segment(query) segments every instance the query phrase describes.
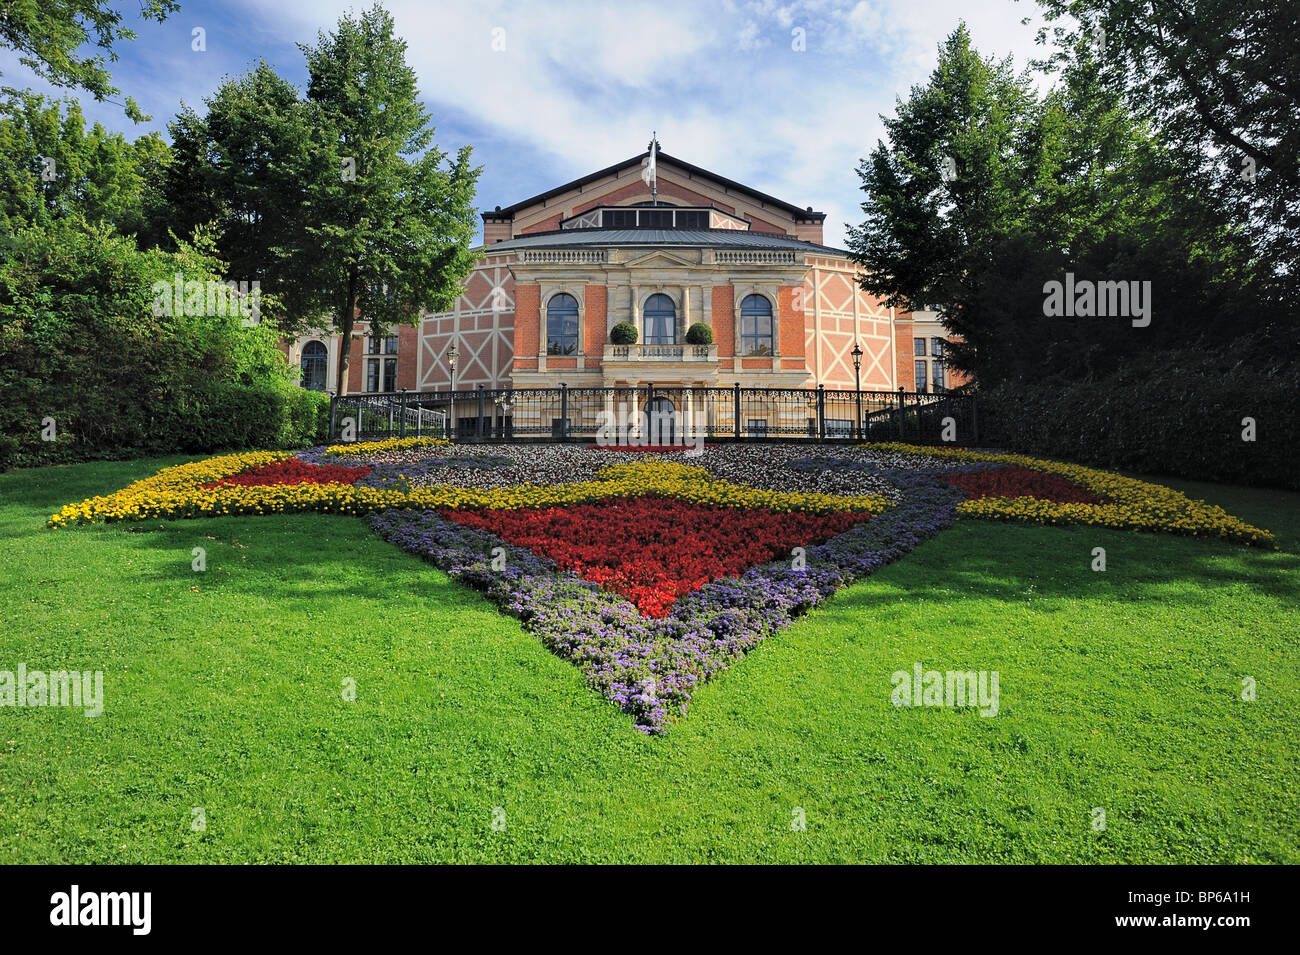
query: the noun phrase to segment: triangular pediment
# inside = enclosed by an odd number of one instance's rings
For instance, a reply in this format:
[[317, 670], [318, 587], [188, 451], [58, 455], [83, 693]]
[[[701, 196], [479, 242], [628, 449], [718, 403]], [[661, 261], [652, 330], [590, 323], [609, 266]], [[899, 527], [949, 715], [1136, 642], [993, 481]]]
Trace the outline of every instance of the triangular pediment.
[[689, 266], [699, 266], [699, 259], [697, 254], [684, 253], [661, 249], [656, 249], [650, 251], [631, 254], [624, 252], [626, 258], [622, 264], [628, 268], [655, 268]]

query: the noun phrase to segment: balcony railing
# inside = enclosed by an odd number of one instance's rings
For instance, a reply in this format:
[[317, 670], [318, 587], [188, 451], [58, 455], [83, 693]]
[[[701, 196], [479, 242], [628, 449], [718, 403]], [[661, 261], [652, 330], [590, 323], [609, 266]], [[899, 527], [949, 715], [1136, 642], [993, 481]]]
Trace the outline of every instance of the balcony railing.
[[717, 362], [717, 345], [665, 344], [608, 345], [604, 347], [603, 362], [647, 361], [700, 362]]
[[528, 264], [598, 264], [605, 262], [605, 252], [601, 250], [520, 250], [517, 254], [517, 261]]
[[758, 265], [781, 264], [794, 264], [799, 261], [796, 257], [796, 252], [788, 250], [720, 250], [715, 253], [715, 261], [719, 264], [751, 264]]

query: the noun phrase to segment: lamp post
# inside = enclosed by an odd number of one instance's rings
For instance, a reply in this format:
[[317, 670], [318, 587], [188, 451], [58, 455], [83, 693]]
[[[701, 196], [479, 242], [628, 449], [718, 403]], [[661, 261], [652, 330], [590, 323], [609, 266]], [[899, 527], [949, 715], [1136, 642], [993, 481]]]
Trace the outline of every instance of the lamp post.
[[862, 437], [862, 419], [861, 404], [860, 371], [861, 358], [863, 353], [859, 345], [856, 341], [852, 352], [855, 375], [855, 400], [856, 412], [854, 432], [859, 441]]
[[[498, 395], [495, 399], [495, 403], [498, 407], [500, 411], [500, 437], [507, 437], [506, 426], [505, 421], [507, 417], [511, 417], [514, 409], [515, 404], [513, 392], [508, 390], [505, 395]], [[513, 431], [513, 421], [511, 424], [509, 437], [512, 437]]]
[[454, 440], [455, 434], [455, 379], [456, 367], [460, 354], [457, 342], [454, 339], [446, 356], [450, 371], [450, 400], [449, 404], [450, 420], [448, 430], [449, 437]]

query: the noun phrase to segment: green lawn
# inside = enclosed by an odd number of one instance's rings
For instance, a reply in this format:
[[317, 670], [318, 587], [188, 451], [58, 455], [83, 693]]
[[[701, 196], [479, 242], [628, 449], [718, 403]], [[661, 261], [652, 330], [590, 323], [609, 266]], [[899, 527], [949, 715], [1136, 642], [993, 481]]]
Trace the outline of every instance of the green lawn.
[[[961, 523], [763, 646], [701, 693], [667, 738], [648, 739], [586, 687], [579, 673], [481, 598], [372, 535], [358, 519], [309, 514], [45, 530], [43, 520], [61, 504], [114, 489], [180, 459], [174, 458], [0, 474], [0, 564], [4, 577], [0, 669], [104, 669], [105, 715], [93, 720], [72, 709], [0, 709], [0, 862], [561, 861], [1300, 862], [1300, 494], [1174, 483], [1280, 535], [1281, 553], [1184, 539], [1087, 529]], [[939, 669], [998, 669], [1001, 713], [892, 706], [890, 674], [918, 662]], [[1088, 569], [1094, 546], [1107, 548], [1108, 572]], [[192, 547], [207, 548], [207, 573], [191, 571]], [[1258, 700], [1240, 700], [1245, 676], [1257, 680]], [[191, 831], [193, 808], [205, 810], [207, 831]], [[1106, 810], [1106, 830], [1093, 831], [1094, 806]], [[806, 832], [791, 829], [796, 807], [806, 813]], [[356, 702], [342, 699], [346, 678], [356, 680]], [[493, 808], [504, 808], [505, 829], [493, 829]]]

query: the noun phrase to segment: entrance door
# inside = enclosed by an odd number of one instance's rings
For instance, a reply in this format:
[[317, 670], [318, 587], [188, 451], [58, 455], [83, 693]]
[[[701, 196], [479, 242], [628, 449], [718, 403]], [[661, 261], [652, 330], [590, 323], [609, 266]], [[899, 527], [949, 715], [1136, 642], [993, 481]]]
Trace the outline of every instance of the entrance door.
[[673, 445], [675, 438], [675, 407], [672, 401], [663, 396], [657, 396], [646, 403], [645, 412], [648, 417], [648, 427], [647, 442], [652, 445]]

